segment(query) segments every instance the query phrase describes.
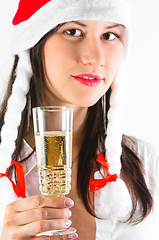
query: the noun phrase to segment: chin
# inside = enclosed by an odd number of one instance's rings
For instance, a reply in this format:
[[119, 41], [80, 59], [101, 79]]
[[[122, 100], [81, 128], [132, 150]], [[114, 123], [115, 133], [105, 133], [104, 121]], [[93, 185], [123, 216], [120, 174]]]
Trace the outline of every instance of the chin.
[[84, 100], [86, 99], [80, 99], [80, 100], [77, 104], [78, 106], [83, 107], [90, 107], [94, 105], [98, 102], [100, 98], [96, 99], [90, 99]]

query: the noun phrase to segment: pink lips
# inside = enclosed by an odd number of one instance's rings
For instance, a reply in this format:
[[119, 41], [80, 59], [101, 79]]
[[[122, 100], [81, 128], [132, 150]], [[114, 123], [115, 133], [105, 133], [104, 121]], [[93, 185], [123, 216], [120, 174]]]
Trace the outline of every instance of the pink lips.
[[101, 79], [98, 75], [90, 74], [79, 74], [81, 75], [71, 76], [73, 77], [79, 82], [87, 86], [91, 87], [95, 87], [99, 85], [101, 81]]

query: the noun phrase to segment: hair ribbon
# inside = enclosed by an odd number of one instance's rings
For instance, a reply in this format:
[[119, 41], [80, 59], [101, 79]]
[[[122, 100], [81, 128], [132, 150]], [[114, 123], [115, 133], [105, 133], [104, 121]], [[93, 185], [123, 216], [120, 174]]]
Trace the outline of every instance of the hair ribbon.
[[[25, 185], [24, 174], [22, 165], [19, 162], [13, 161], [12, 160], [10, 166], [6, 169], [6, 173], [5, 174], [1, 173], [0, 174], [0, 178], [5, 177], [7, 177], [8, 179], [11, 183], [13, 187], [13, 189], [16, 195], [20, 198], [20, 197], [24, 198], [26, 197], [25, 194]], [[9, 178], [8, 174], [8, 171], [11, 166], [12, 166], [15, 165], [16, 172], [17, 182], [17, 186], [13, 181], [13, 180]]]
[[103, 154], [98, 154], [96, 161], [100, 163], [104, 168], [107, 174], [105, 178], [101, 179], [91, 179], [90, 182], [89, 188], [89, 192], [92, 192], [97, 191], [105, 186], [109, 182], [114, 182], [116, 181], [118, 177], [117, 178], [117, 174], [112, 174], [114, 175], [109, 174], [109, 166], [108, 161], [104, 159]]

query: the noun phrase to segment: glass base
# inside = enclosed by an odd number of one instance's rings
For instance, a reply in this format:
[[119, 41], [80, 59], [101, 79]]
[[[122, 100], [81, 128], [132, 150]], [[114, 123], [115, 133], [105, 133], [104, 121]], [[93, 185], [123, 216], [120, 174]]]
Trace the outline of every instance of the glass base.
[[71, 188], [71, 168], [64, 166], [57, 167], [59, 166], [52, 167], [49, 167], [49, 166], [44, 168], [42, 167], [38, 167], [38, 171], [40, 184], [40, 190], [43, 195], [51, 195], [55, 196], [62, 195], [66, 195], [70, 192]]
[[76, 232], [77, 230], [74, 228], [70, 227], [66, 229], [57, 230], [53, 230], [40, 233], [35, 236], [49, 236], [64, 235], [68, 235]]

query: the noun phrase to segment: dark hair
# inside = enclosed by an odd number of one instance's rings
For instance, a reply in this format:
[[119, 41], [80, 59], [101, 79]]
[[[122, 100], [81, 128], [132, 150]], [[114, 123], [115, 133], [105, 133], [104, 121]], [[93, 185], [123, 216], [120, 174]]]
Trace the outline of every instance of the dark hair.
[[[105, 146], [105, 140], [106, 136], [104, 124], [104, 113], [102, 105], [102, 98], [93, 106], [89, 107], [85, 127], [85, 132], [79, 156], [77, 179], [77, 189], [79, 196], [82, 200], [86, 209], [91, 215], [95, 216], [90, 200], [89, 191], [89, 183], [93, 169], [94, 163], [99, 170], [100, 168], [99, 164], [95, 161], [97, 156], [97, 149], [99, 149], [99, 141], [100, 143], [100, 153], [105, 154], [106, 151]], [[123, 135], [122, 144], [122, 149], [121, 164], [122, 162], [121, 176], [127, 186], [131, 196], [133, 208], [130, 216], [127, 221], [137, 223], [141, 222], [151, 211], [153, 204], [152, 198], [144, 178], [144, 170], [141, 162], [137, 155], [137, 151], [135, 151], [136, 143], [132, 138]], [[56, 29], [54, 29], [44, 36], [30, 51], [30, 56], [33, 72], [33, 76], [30, 83], [30, 89], [27, 98], [27, 103], [22, 115], [21, 124], [18, 131], [18, 136], [16, 142], [16, 148], [13, 154], [13, 159], [16, 161], [21, 150], [23, 139], [26, 133], [26, 127], [28, 119], [28, 105], [29, 94], [31, 97], [32, 103], [32, 107], [42, 105], [43, 102], [42, 97], [44, 97], [44, 78], [45, 80], [43, 65], [43, 48], [45, 43], [48, 38]], [[15, 56], [15, 60], [8, 87], [0, 112], [0, 130], [4, 123], [4, 117], [7, 105], [7, 102], [12, 90], [12, 86], [14, 82], [16, 69], [18, 61], [18, 56]], [[141, 216], [134, 221], [133, 218], [137, 205], [138, 202], [141, 207]], [[109, 109], [109, 102], [111, 91], [110, 87], [106, 94], [106, 116]], [[133, 148], [130, 148], [130, 141]], [[107, 126], [107, 119], [106, 124]]]

